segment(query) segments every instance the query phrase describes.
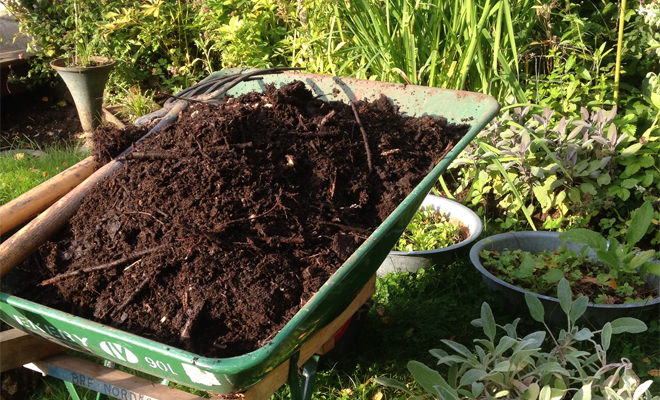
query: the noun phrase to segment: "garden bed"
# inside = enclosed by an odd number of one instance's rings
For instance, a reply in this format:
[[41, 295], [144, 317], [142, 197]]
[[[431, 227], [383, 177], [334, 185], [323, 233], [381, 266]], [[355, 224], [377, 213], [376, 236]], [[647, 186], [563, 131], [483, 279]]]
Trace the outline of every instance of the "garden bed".
[[[403, 118], [384, 96], [374, 103], [358, 102], [356, 108], [364, 127], [364, 135], [349, 104], [318, 102], [300, 81], [276, 90], [270, 86], [264, 95], [252, 93], [220, 106], [194, 104], [173, 127], [147, 140], [128, 158], [120, 171], [94, 189], [64, 231], [20, 267], [30, 277], [20, 283], [19, 296], [209, 357], [229, 357], [255, 350], [268, 342], [439, 161], [448, 148], [466, 133], [466, 127], [447, 125], [445, 119]], [[40, 287], [36, 285], [59, 274], [118, 261], [116, 265], [75, 275]]]

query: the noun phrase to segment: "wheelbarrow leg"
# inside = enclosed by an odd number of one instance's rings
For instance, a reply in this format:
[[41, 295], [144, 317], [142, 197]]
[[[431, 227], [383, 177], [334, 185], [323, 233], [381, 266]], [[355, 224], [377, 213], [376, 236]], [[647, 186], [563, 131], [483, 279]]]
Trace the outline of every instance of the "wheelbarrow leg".
[[299, 353], [297, 352], [290, 358], [289, 373], [289, 377], [288, 381], [292, 400], [311, 400], [315, 382], [319, 359], [320, 355], [314, 355], [304, 364], [302, 374], [303, 374], [302, 383], [299, 379], [298, 374], [298, 366]]
[[73, 400], [80, 400], [80, 398], [77, 393], [76, 389], [72, 383], [67, 381], [64, 381], [66, 387], [70, 395]]

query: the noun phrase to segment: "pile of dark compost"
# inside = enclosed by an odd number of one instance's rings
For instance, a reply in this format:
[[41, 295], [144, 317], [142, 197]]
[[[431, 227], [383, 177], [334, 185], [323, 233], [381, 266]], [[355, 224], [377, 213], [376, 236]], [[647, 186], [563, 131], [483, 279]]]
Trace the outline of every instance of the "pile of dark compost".
[[[366, 133], [369, 151], [351, 105], [317, 100], [301, 81], [280, 88], [268, 87], [264, 93], [246, 94], [221, 105], [193, 104], [174, 125], [146, 140], [129, 155], [119, 171], [92, 190], [66, 228], [20, 267], [30, 278], [21, 282], [19, 296], [207, 357], [230, 357], [253, 351], [269, 341], [431, 170], [447, 150], [467, 132], [467, 126], [448, 125], [445, 119], [403, 117], [384, 96], [372, 103], [361, 101], [354, 104]], [[39, 283], [56, 275], [95, 266], [103, 267], [38, 287]], [[132, 137], [130, 133], [113, 133], [106, 128], [101, 134], [112, 138]]]

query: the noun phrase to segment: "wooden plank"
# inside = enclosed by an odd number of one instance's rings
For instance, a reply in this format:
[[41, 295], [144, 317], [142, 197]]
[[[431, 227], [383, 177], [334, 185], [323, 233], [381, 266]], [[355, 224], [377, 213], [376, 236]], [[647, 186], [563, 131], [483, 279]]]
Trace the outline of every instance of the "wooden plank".
[[48, 340], [31, 335], [17, 329], [13, 329], [0, 332], [0, 372], [2, 372], [19, 367], [27, 363], [49, 356], [67, 351], [68, 349]]
[[0, 236], [30, 219], [46, 209], [82, 182], [93, 173], [96, 163], [91, 156], [69, 168], [0, 207]]
[[63, 354], [32, 363], [26, 367], [56, 378], [120, 399], [169, 400], [200, 400], [202, 397], [167, 386], [124, 372], [117, 370], [74, 356]]
[[[311, 356], [322, 351], [324, 346], [341, 327], [375, 292], [375, 287], [376, 277], [374, 276], [343, 313], [332, 322], [318, 332], [300, 348], [299, 367], [303, 365]], [[287, 360], [272, 371], [254, 386], [247, 390], [244, 394], [246, 400], [265, 400], [270, 398], [281, 386], [287, 382], [289, 371], [289, 360]]]

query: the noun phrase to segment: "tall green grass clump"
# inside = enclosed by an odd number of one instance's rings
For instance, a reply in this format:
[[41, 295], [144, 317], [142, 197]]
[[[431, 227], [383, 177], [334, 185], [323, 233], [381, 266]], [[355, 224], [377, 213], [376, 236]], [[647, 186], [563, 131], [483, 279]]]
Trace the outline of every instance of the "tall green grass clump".
[[512, 7], [510, 0], [468, 0], [464, 2], [393, 0], [353, 0], [342, 3], [341, 18], [354, 38], [352, 50], [356, 53], [341, 68], [356, 65], [358, 77], [397, 82], [497, 94], [498, 99], [512, 93], [519, 102], [527, 100], [517, 78], [519, 53], [527, 47], [526, 39], [535, 19], [534, 1], [526, 0]]

